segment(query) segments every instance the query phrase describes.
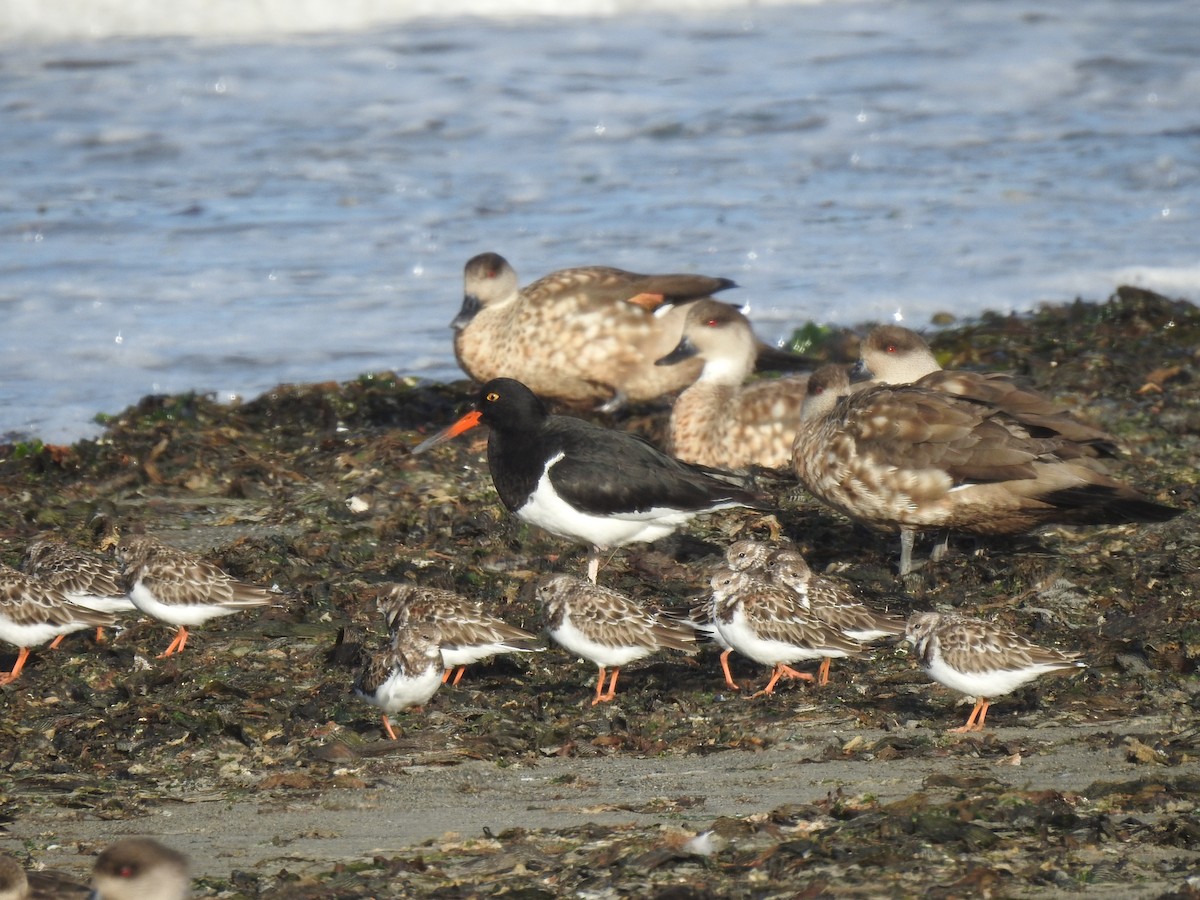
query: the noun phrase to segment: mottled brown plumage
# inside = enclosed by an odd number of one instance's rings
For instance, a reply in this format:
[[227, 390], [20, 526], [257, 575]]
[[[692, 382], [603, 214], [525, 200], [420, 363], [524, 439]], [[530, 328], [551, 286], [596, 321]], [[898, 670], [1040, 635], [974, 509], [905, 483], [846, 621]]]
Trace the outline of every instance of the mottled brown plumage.
[[924, 612], [913, 614], [908, 621], [906, 639], [914, 645], [916, 659], [932, 679], [945, 686], [977, 699], [966, 725], [952, 730], [958, 732], [982, 730], [991, 698], [1007, 694], [1043, 674], [1081, 668], [1085, 666], [1075, 653], [1040, 647], [1021, 636], [986, 621], [957, 615]]
[[[726, 685], [732, 690], [740, 690], [739, 685], [733, 679], [728, 660], [734, 649], [722, 636], [717, 629], [715, 620], [716, 604], [716, 594], [711, 592], [699, 602], [693, 605], [688, 611], [686, 620], [690, 626], [706, 636], [721, 647], [720, 663]], [[724, 568], [766, 578], [765, 567], [772, 553], [779, 548], [772, 543], [750, 539], [740, 539], [726, 548]]]
[[686, 309], [676, 305], [735, 286], [729, 279], [687, 274], [644, 275], [598, 266], [565, 269], [546, 276], [520, 290], [512, 265], [496, 253], [483, 253], [469, 260], [464, 271], [465, 296], [461, 311], [453, 321], [455, 353], [461, 368], [480, 384], [501, 376], [520, 380], [541, 397], [576, 404], [611, 404], [613, 408], [625, 401], [644, 401], [681, 390], [699, 374], [700, 361], [675, 367], [655, 367], [654, 361], [673, 349], [679, 338]]
[[537, 644], [535, 635], [511, 625], [485, 611], [480, 603], [451, 591], [412, 584], [385, 584], [379, 586], [382, 592], [377, 600], [377, 607], [393, 632], [413, 624], [427, 624], [435, 630], [445, 666], [444, 682], [457, 670], [452, 682], [457, 685], [461, 679], [466, 666], [500, 653], [515, 652], [536, 652], [545, 649]]
[[774, 469], [788, 467], [808, 376], [801, 375], [748, 381], [754, 370], [758, 344], [749, 321], [739, 310], [715, 300], [701, 299], [689, 305], [678, 345], [657, 364], [672, 366], [697, 358], [704, 362], [699, 377], [681, 393], [674, 403], [669, 425], [670, 453], [681, 459], [703, 465], [734, 470], [745, 470], [755, 466]]
[[[22, 564], [24, 571], [61, 590], [69, 602], [91, 609], [107, 612], [127, 612], [135, 609], [122, 582], [120, 566], [111, 555], [101, 555], [72, 546], [53, 538], [42, 538], [28, 545]], [[97, 628], [96, 641], [103, 640], [103, 628]], [[63, 636], [59, 635], [50, 646], [57, 647]]]
[[436, 626], [426, 622], [407, 622], [395, 629], [386, 648], [371, 654], [354, 682], [353, 691], [367, 702], [381, 709], [382, 723], [385, 733], [394, 741], [396, 736], [388, 715], [409, 708], [420, 708], [431, 699], [444, 681], [445, 669]]
[[184, 650], [188, 637], [188, 626], [200, 625], [212, 618], [270, 604], [279, 596], [268, 589], [238, 581], [211, 562], [147, 536], [133, 535], [121, 540], [116, 553], [122, 564], [124, 584], [135, 606], [147, 615], [179, 627], [175, 637], [159, 659]]
[[1057, 454], [1062, 458], [1113, 457], [1120, 454], [1115, 437], [1076, 418], [1067, 405], [1019, 385], [1008, 374], [948, 371], [941, 368], [925, 340], [915, 332], [896, 324], [875, 328], [861, 344], [859, 365], [861, 373], [882, 384], [910, 384], [983, 402], [996, 407], [1020, 421], [1033, 436], [1063, 438]]
[[[783, 548], [771, 554], [765, 565], [766, 576], [773, 582], [793, 591], [802, 607], [852, 641], [866, 643], [889, 637], [896, 637], [905, 634], [906, 623], [903, 618], [874, 610], [861, 601], [848, 583], [813, 572], [799, 552], [791, 548]], [[818, 685], [828, 684], [831, 658], [823, 659], [818, 675]]]
[[[695, 633], [686, 626], [647, 609], [625, 594], [574, 576], [558, 574], [544, 577], [537, 583], [536, 598], [544, 606], [546, 629], [553, 640], [568, 651], [592, 662], [599, 668], [594, 704], [614, 699], [617, 678], [621, 668], [629, 663], [665, 649], [692, 652], [695, 648]], [[604, 688], [607, 668], [613, 670], [607, 692]]]
[[928, 529], [952, 529], [980, 535], [1022, 533], [1045, 524], [1109, 524], [1170, 519], [1180, 511], [1152, 501], [1087, 464], [1058, 454], [1063, 439], [1037, 437], [1000, 407], [917, 386], [869, 385], [853, 391], [845, 367], [824, 366], [812, 376], [793, 453], [794, 471], [810, 493], [850, 517], [877, 529], [902, 533], [901, 575], [910, 571], [914, 533]]
[[861, 644], [847, 638], [803, 606], [793, 591], [767, 581], [750, 569], [739, 571], [728, 566], [716, 568], [710, 580], [713, 596], [713, 620], [718, 633], [725, 644], [740, 653], [774, 669], [769, 683], [752, 697], [771, 694], [780, 677], [813, 680], [813, 676], [792, 669], [790, 663], [840, 658], [861, 653]]
[[61, 591], [38, 578], [0, 563], [0, 639], [19, 647], [19, 655], [10, 671], [0, 673], [0, 685], [10, 684], [19, 676], [29, 655], [29, 649], [65, 634], [89, 628], [114, 625], [115, 620], [112, 614], [79, 606], [70, 602]]

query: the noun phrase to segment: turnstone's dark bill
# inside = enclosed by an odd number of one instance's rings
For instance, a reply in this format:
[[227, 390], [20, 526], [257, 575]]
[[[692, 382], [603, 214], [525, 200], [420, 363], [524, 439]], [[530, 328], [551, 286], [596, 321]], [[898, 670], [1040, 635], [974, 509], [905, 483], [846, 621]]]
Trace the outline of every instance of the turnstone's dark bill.
[[656, 365], [675, 365], [685, 360], [701, 359], [704, 365], [699, 377], [676, 398], [670, 418], [670, 450], [674, 456], [689, 462], [731, 470], [746, 470], [753, 467], [787, 469], [807, 383], [807, 375], [748, 381], [755, 368], [758, 343], [748, 320], [738, 309], [715, 300], [702, 299], [688, 306], [680, 342], [670, 353], [657, 360]]
[[[86, 608], [113, 613], [129, 612], [135, 608], [122, 584], [120, 567], [112, 557], [89, 552], [53, 538], [43, 538], [28, 544], [22, 565], [23, 570], [62, 592], [69, 602]], [[63, 640], [60, 634], [50, 646], [55, 647]], [[102, 629], [97, 629], [97, 640], [102, 640]]]
[[[773, 552], [764, 568], [770, 580], [793, 591], [802, 607], [852, 641], [859, 643], [868, 643], [885, 638], [905, 635], [906, 621], [902, 618], [873, 610], [858, 599], [850, 585], [837, 579], [814, 573], [798, 550], [786, 548]], [[826, 657], [820, 665], [817, 683], [822, 686], [828, 683], [831, 659]]]
[[636, 542], [649, 542], [666, 536], [697, 514], [741, 505], [763, 511], [771, 507], [759, 496], [714, 476], [715, 472], [670, 457], [639, 436], [597, 426], [574, 417], [550, 416], [541, 400], [521, 382], [500, 377], [484, 384], [471, 411], [452, 425], [418, 445], [412, 452], [421, 453], [482, 423], [489, 426], [488, 459], [492, 480], [505, 507], [522, 519], [556, 535], [590, 544], [588, 577], [595, 582], [602, 551]]
[[[570, 575], [557, 574], [544, 577], [538, 583], [535, 596], [545, 609], [546, 629], [552, 639], [566, 650], [595, 664], [599, 671], [593, 705], [613, 700], [619, 671], [623, 666], [663, 649], [694, 652], [695, 633], [686, 626], [647, 609], [626, 595]], [[606, 673], [609, 669], [611, 675], [605, 690]]]
[[116, 553], [122, 564], [124, 583], [135, 606], [149, 616], [179, 627], [175, 637], [158, 659], [184, 650], [188, 639], [188, 627], [200, 625], [213, 618], [232, 614], [246, 609], [268, 605], [278, 599], [278, 594], [264, 588], [238, 581], [210, 562], [148, 536], [135, 535], [122, 538]]
[[70, 603], [60, 591], [46, 584], [39, 579], [0, 563], [0, 639], [19, 648], [19, 654], [10, 671], [0, 673], [0, 686], [10, 684], [18, 678], [27, 660], [30, 647], [39, 645], [65, 634], [96, 627], [107, 627], [116, 623], [112, 614], [86, 608]]
[[982, 620], [953, 615], [926, 612], [912, 614], [907, 625], [907, 640], [914, 645], [917, 659], [929, 676], [942, 685], [975, 698], [975, 705], [965, 725], [951, 730], [958, 733], [982, 730], [991, 699], [1011, 692], [1043, 674], [1086, 667], [1077, 654], [1036, 646], [1023, 637]]
[[1061, 453], [1062, 438], [1035, 438], [1023, 424], [994, 405], [912, 385], [903, 386], [869, 385], [854, 391], [844, 366], [824, 366], [811, 376], [793, 453], [793, 465], [798, 478], [814, 496], [853, 519], [874, 528], [901, 534], [900, 574], [911, 571], [914, 536], [919, 530], [948, 529], [983, 535], [1023, 533], [1045, 524], [1083, 525], [1166, 521], [1181, 511], [1153, 501], [1096, 470], [1091, 460], [1077, 460]]
[[1113, 436], [1076, 418], [1068, 405], [1019, 386], [1008, 374], [942, 370], [926, 341], [915, 332], [896, 324], [875, 328], [862, 343], [856, 373], [883, 384], [911, 384], [976, 400], [995, 406], [1019, 421], [1036, 437], [1062, 437], [1065, 443], [1059, 450], [1060, 455], [1113, 457], [1119, 455], [1117, 441]]
[[596, 266], [565, 269], [546, 276], [521, 290], [513, 266], [496, 253], [483, 253], [468, 261], [464, 270], [465, 297], [460, 311], [453, 321], [455, 354], [463, 371], [480, 383], [502, 376], [516, 377], [544, 397], [577, 404], [601, 404], [614, 409], [626, 401], [643, 401], [680, 390], [695, 378], [701, 368], [698, 362], [673, 369], [654, 367], [653, 361], [669, 351], [679, 338], [684, 310], [676, 305], [735, 286], [729, 279], [687, 274], [642, 275], [613, 268]]
[[861, 645], [847, 638], [800, 605], [794, 593], [764, 580], [755, 574], [722, 566], [713, 573], [711, 580], [716, 628], [725, 642], [737, 652], [773, 669], [769, 683], [752, 697], [771, 694], [781, 677], [812, 681], [812, 675], [792, 669], [791, 663], [856, 655], [862, 651]]
[[92, 878], [93, 896], [96, 900], [186, 900], [191, 894], [187, 857], [151, 838], [130, 838], [115, 843], [107, 848], [98, 856], [94, 865]]
[[445, 668], [443, 683], [454, 673], [453, 684], [458, 685], [467, 666], [501, 653], [524, 652], [539, 652], [546, 649], [537, 643], [536, 636], [484, 611], [481, 604], [451, 591], [412, 584], [380, 585], [382, 592], [377, 600], [377, 607], [384, 616], [390, 630], [395, 631], [418, 623], [430, 625], [435, 629]]
[[413, 623], [394, 631], [389, 647], [372, 655], [354, 683], [353, 690], [359, 697], [382, 710], [382, 724], [389, 738], [397, 740], [388, 715], [410, 708], [420, 708], [431, 699], [443, 682], [444, 666], [436, 628], [426, 623]]

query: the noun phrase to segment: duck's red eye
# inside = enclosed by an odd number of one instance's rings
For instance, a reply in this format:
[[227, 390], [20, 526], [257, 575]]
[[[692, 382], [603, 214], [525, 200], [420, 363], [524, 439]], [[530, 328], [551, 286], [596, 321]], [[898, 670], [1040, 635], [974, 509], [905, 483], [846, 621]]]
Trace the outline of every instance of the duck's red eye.
[[131, 878], [136, 875], [136, 871], [134, 867], [127, 865], [125, 865], [120, 867], [117, 873], [120, 878]]
[[715, 318], [711, 318], [705, 322], [705, 325], [709, 327], [714, 327], [720, 324], [719, 320]]
[[887, 346], [886, 351], [888, 353], [894, 353], [898, 352], [898, 348], [895, 344], [891, 344]]

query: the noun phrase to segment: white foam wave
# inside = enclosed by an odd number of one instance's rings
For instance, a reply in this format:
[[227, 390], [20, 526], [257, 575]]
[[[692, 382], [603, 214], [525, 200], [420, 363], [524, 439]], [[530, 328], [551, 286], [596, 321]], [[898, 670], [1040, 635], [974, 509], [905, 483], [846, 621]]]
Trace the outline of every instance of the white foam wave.
[[1156, 291], [1170, 296], [1195, 297], [1200, 296], [1200, 265], [1184, 267], [1128, 266], [1112, 272], [1112, 279], [1115, 284], [1126, 284]]
[[265, 38], [295, 34], [361, 30], [423, 18], [450, 18], [472, 16], [502, 19], [535, 16], [576, 17], [608, 17], [647, 12], [698, 12], [791, 5], [814, 5], [824, 0], [569, 0], [336, 0], [119, 0], [0, 0], [0, 42], [49, 42], [116, 37], [190, 36], [205, 38]]

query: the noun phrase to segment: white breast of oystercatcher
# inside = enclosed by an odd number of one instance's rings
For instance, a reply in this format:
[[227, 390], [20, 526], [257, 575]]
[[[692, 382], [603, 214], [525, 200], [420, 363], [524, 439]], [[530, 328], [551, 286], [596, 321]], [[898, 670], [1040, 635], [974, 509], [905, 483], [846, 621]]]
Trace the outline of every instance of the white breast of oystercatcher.
[[759, 496], [717, 476], [716, 471], [685, 463], [660, 451], [638, 435], [604, 428], [577, 418], [549, 415], [541, 400], [519, 381], [503, 378], [490, 380], [481, 390], [474, 410], [413, 450], [420, 453], [481, 423], [489, 425], [488, 459], [493, 482], [503, 504], [517, 516], [556, 535], [590, 543], [589, 572], [594, 582], [600, 550], [663, 538], [696, 514], [737, 506], [765, 509], [771, 508]]

